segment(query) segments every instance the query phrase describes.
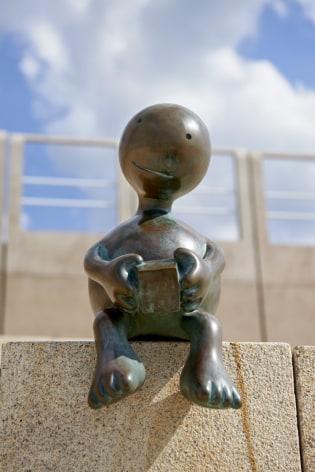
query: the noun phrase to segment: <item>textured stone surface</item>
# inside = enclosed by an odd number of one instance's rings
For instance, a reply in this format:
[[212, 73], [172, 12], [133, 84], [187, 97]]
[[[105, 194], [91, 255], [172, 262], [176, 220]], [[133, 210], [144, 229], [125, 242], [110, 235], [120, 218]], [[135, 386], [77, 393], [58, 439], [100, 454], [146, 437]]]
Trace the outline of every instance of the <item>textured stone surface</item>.
[[95, 361], [94, 347], [92, 342], [16, 342], [3, 344], [1, 385], [2, 389], [0, 454], [4, 472], [71, 471], [89, 472], [198, 471], [239, 472], [276, 471], [295, 472], [300, 471], [299, 451], [292, 369], [292, 359], [290, 347], [284, 344], [224, 344], [224, 356], [227, 368], [243, 395], [243, 406], [241, 410], [225, 411], [209, 410], [193, 405], [183, 398], [178, 387], [180, 371], [188, 351], [188, 343], [132, 343], [147, 368], [147, 379], [141, 390], [132, 396], [107, 408], [96, 411], [90, 410], [87, 405], [87, 395]]
[[315, 472], [315, 347], [296, 347], [293, 352], [294, 369], [295, 373], [296, 389], [301, 445], [301, 452], [303, 463], [303, 472]]

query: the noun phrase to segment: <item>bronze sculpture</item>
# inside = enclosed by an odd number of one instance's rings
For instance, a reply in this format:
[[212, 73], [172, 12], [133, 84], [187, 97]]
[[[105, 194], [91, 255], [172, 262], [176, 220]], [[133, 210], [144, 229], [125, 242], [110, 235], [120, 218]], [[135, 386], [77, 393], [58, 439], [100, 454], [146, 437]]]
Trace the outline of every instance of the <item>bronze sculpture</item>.
[[139, 207], [135, 216], [121, 224], [90, 249], [85, 258], [85, 270], [89, 278], [89, 289], [91, 304], [95, 314], [94, 329], [97, 357], [97, 362], [89, 396], [89, 404], [92, 409], [115, 402], [140, 389], [145, 379], [145, 368], [127, 340], [153, 335], [159, 337], [177, 338], [190, 341], [190, 351], [181, 375], [180, 388], [185, 398], [202, 406], [212, 408], [240, 408], [241, 398], [222, 363], [222, 340], [221, 327], [214, 315], [219, 300], [220, 276], [225, 264], [223, 253], [216, 245], [171, 215], [171, 208], [174, 200], [196, 187], [206, 173], [210, 160], [210, 138], [206, 127], [199, 117], [184, 107], [170, 104], [161, 104], [146, 108], [130, 120], [125, 129], [119, 145], [119, 157], [123, 173], [138, 195]]

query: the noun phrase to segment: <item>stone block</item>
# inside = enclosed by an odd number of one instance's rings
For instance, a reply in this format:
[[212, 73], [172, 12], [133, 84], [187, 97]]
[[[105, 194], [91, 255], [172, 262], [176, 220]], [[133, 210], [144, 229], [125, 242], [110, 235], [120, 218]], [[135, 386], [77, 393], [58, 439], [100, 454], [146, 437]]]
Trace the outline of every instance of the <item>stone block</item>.
[[189, 349], [188, 342], [134, 342], [133, 347], [147, 368], [147, 380], [140, 391], [118, 403], [96, 411], [90, 410], [87, 404], [87, 396], [95, 362], [94, 346], [92, 342], [52, 342], [14, 342], [3, 344], [1, 371], [1, 424], [0, 455], [4, 472], [72, 471], [107, 472], [182, 471], [247, 472], [296, 472], [300, 471], [299, 446], [296, 417], [291, 348], [285, 344], [224, 343], [224, 357], [227, 368], [243, 396], [242, 410], [210, 410], [191, 404], [179, 392], [179, 375]]
[[296, 347], [293, 351], [293, 357], [295, 376], [298, 413], [301, 448], [301, 452], [303, 467], [303, 472], [315, 472], [315, 347]]

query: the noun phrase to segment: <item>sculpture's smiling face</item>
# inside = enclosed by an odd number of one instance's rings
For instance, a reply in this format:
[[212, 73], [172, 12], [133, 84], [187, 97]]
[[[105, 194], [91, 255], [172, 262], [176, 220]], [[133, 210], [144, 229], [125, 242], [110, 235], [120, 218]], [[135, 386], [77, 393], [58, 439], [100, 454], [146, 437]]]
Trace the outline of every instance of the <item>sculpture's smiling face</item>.
[[183, 107], [170, 104], [160, 104], [145, 109], [132, 118], [126, 127], [120, 142], [119, 150], [120, 162], [123, 172], [129, 182], [141, 197], [145, 197], [166, 200], [172, 200], [192, 190], [200, 181], [206, 173], [210, 160], [210, 141], [207, 129], [203, 122], [194, 113]]

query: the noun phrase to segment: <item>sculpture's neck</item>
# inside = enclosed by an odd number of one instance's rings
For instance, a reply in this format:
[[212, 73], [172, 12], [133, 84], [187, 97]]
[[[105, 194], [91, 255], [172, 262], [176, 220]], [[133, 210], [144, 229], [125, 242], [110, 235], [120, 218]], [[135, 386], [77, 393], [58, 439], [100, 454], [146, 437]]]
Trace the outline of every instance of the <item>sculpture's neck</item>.
[[157, 199], [146, 197], [141, 197], [143, 198], [139, 198], [138, 214], [139, 213], [141, 213], [154, 211], [158, 212], [160, 211], [163, 213], [168, 213], [171, 211], [173, 200], [167, 200]]

